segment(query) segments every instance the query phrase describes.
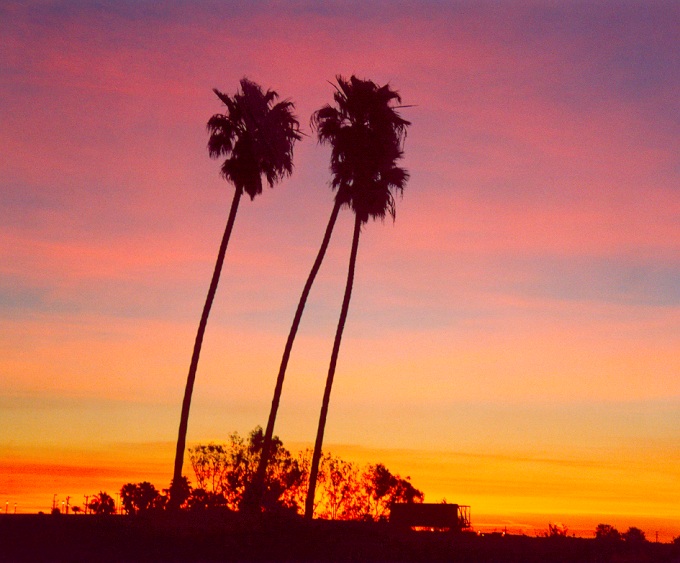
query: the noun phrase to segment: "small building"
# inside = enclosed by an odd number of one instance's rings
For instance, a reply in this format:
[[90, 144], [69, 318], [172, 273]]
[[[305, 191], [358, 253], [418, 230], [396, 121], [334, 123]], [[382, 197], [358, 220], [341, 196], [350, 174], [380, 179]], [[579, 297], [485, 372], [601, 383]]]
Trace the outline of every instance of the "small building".
[[454, 504], [434, 503], [395, 503], [391, 505], [390, 522], [397, 526], [413, 528], [421, 528], [444, 529], [454, 532], [458, 532], [471, 527], [470, 520], [470, 506]]

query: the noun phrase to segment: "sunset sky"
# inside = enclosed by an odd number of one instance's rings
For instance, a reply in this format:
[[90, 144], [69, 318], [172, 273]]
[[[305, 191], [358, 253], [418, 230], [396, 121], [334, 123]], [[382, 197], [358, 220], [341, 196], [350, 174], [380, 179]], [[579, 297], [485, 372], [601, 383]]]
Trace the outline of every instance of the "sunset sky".
[[[1, 2], [0, 7], [0, 505], [17, 502], [25, 511], [48, 510], [54, 493], [77, 497], [145, 478], [167, 487], [191, 349], [234, 189], [219, 176], [219, 163], [208, 158], [205, 123], [222, 108], [211, 88], [233, 94], [244, 75], [294, 101], [306, 138], [295, 147], [295, 174], [253, 201], [242, 201], [205, 338], [189, 425], [189, 442], [219, 440], [266, 423], [276, 374], [293, 313], [332, 208], [328, 163], [330, 150], [317, 144], [308, 125], [310, 113], [332, 100], [334, 76], [354, 74], [400, 90], [410, 122], [403, 163], [412, 175], [392, 221], [370, 223], [363, 229], [352, 301], [339, 359], [326, 433], [328, 449], [360, 462], [381, 460], [425, 491], [427, 500], [471, 504], [474, 523], [526, 522], [516, 515], [540, 515], [531, 522], [607, 522], [680, 536], [680, 4], [670, 1], [608, 2], [89, 2]], [[343, 210], [307, 308], [290, 362], [276, 432], [289, 446], [312, 443], [345, 280], [352, 230], [352, 212]]]

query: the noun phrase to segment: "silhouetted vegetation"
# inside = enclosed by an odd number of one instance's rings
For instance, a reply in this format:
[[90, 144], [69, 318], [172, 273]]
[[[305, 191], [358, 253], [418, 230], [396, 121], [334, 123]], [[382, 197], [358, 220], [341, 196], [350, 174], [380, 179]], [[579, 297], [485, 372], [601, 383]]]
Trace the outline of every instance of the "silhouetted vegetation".
[[[191, 463], [196, 476], [197, 488], [191, 493], [194, 497], [198, 495], [205, 504], [191, 506], [195, 509], [202, 507], [224, 507], [236, 511], [241, 506], [246, 488], [250, 486], [260, 459], [263, 443], [262, 429], [258, 427], [245, 439], [235, 432], [231, 435], [227, 444], [217, 444], [197, 445], [189, 450]], [[264, 485], [263, 508], [270, 511], [297, 510], [296, 499], [300, 494], [299, 490], [304, 484], [303, 473], [298, 460], [286, 449], [278, 438], [274, 436], [271, 458]]]
[[631, 545], [638, 545], [643, 543], [647, 541], [645, 535], [643, 531], [636, 527], [630, 527], [627, 531], [622, 534], [622, 537], [625, 542]]
[[[226, 443], [199, 444], [189, 449], [190, 461], [195, 474], [196, 487], [192, 488], [188, 479], [183, 477], [180, 486], [159, 491], [150, 482], [127, 483], [120, 489], [121, 509], [123, 513], [132, 516], [161, 512], [169, 507], [170, 494], [182, 491], [182, 497], [177, 500], [177, 508], [190, 512], [235, 513], [241, 509], [243, 497], [254, 477], [263, 447], [263, 431], [258, 426], [245, 438], [234, 432]], [[331, 454], [323, 454], [320, 463], [318, 494], [314, 509], [316, 516], [323, 519], [373, 521], [387, 520], [391, 505], [396, 502], [403, 503], [423, 502], [424, 494], [412, 485], [409, 478], [392, 473], [383, 463], [369, 464], [362, 468]], [[267, 473], [262, 508], [266, 514], [294, 516], [302, 514], [307, 491], [312, 451], [308, 449], [294, 455], [284, 447], [280, 439], [275, 436], [272, 442], [273, 450]], [[100, 496], [111, 498], [107, 493], [100, 493], [89, 505], [94, 513]], [[106, 514], [115, 512], [111, 504], [111, 510], [97, 513]]]
[[123, 511], [128, 514], [140, 514], [153, 509], [159, 509], [164, 507], [166, 497], [162, 497], [153, 484], [146, 482], [142, 482], [137, 484], [128, 483], [121, 488], [120, 493], [120, 498]]
[[547, 532], [545, 532], [544, 536], [553, 538], [558, 537], [568, 537], [568, 527], [562, 524], [557, 524], [549, 523]]
[[116, 510], [114, 499], [106, 492], [101, 491], [92, 497], [87, 506], [89, 512], [100, 515], [107, 515], [114, 514]]
[[[173, 475], [173, 482], [178, 484], [181, 480], [190, 405], [205, 328], [216, 291], [227, 247], [242, 194], [246, 193], [253, 199], [262, 192], [262, 175], [271, 187], [286, 176], [292, 174], [293, 143], [300, 139], [299, 124], [293, 113], [294, 105], [288, 99], [274, 104], [279, 95], [271, 90], [264, 92], [258, 84], [244, 78], [240, 82], [241, 89], [232, 98], [214, 88], [215, 93], [227, 109], [226, 114], [214, 114], [207, 123], [209, 134], [208, 151], [212, 158], [226, 157], [221, 168], [222, 176], [234, 186], [235, 190], [226, 226], [197, 332], [183, 399]], [[180, 494], [170, 495], [170, 507], [177, 508]]]
[[619, 531], [614, 527], [608, 524], [598, 524], [595, 531], [595, 538], [602, 542], [617, 542], [621, 540], [621, 535]]

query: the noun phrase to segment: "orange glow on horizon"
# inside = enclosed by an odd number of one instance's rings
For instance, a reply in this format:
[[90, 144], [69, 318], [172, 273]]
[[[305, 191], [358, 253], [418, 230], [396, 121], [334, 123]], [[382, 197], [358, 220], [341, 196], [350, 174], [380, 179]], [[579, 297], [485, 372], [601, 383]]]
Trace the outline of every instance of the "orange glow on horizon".
[[[425, 502], [446, 502], [471, 505], [474, 528], [481, 531], [500, 531], [507, 529], [509, 533], [537, 535], [546, 531], [548, 523], [563, 522], [574, 535], [592, 537], [597, 523], [609, 523], [623, 531], [632, 526], [640, 527], [651, 540], [658, 531], [660, 541], [669, 541], [680, 534], [680, 515], [674, 495], [674, 461], [665, 461], [660, 453], [654, 469], [639, 461], [633, 475], [622, 480], [619, 467], [624, 460], [541, 459], [537, 457], [486, 455], [418, 450], [393, 450], [331, 444], [326, 451], [362, 466], [369, 463], [383, 463], [392, 471], [410, 479], [413, 484], [425, 492]], [[18, 504], [19, 513], [48, 512], [55, 493], [60, 503], [69, 495], [71, 505], [83, 504], [85, 496], [103, 490], [114, 496], [126, 482], [152, 481], [159, 490], [167, 487], [171, 474], [170, 463], [174, 449], [174, 443], [149, 443], [145, 444], [113, 444], [107, 448], [88, 449], [0, 447], [0, 500]], [[293, 443], [288, 446], [292, 453], [312, 445]], [[187, 459], [186, 474], [193, 478]], [[635, 462], [632, 456], [624, 461], [628, 465]]]

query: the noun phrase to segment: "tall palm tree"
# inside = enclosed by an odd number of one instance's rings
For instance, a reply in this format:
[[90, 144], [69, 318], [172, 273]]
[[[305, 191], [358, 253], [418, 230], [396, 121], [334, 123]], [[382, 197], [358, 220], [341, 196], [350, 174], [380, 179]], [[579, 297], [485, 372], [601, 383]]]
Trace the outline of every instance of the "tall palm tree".
[[409, 176], [406, 170], [396, 164], [403, 156], [403, 146], [409, 122], [400, 117], [393, 102], [401, 104], [401, 97], [387, 85], [379, 87], [370, 80], [362, 80], [352, 76], [349, 81], [337, 76], [338, 86], [334, 94], [335, 106], [326, 105], [312, 115], [312, 124], [317, 131], [319, 142], [332, 145], [331, 162], [332, 186], [338, 188], [338, 197], [355, 212], [355, 220], [346, 286], [332, 352], [324, 393], [310, 472], [309, 485], [305, 509], [305, 518], [313, 518], [315, 490], [331, 391], [343, 332], [347, 316], [352, 291], [361, 226], [371, 218], [384, 219], [388, 214], [395, 219], [395, 193], [402, 193]]
[[[214, 114], [206, 124], [209, 133], [208, 150], [211, 158], [226, 157], [220, 169], [222, 176], [236, 188], [212, 278], [198, 328], [183, 400], [172, 483], [181, 483], [189, 413], [196, 372], [206, 325], [217, 287], [228, 243], [241, 197], [245, 191], [252, 200], [263, 191], [262, 175], [270, 187], [292, 173], [293, 163], [293, 148], [295, 141], [300, 139], [299, 122], [293, 113], [294, 105], [288, 99], [275, 103], [280, 96], [273, 90], [263, 91], [259, 85], [245, 78], [240, 81], [240, 89], [232, 98], [214, 88], [215, 93], [227, 108], [226, 114]], [[172, 498], [180, 495], [170, 495], [170, 507], [178, 508]]]

